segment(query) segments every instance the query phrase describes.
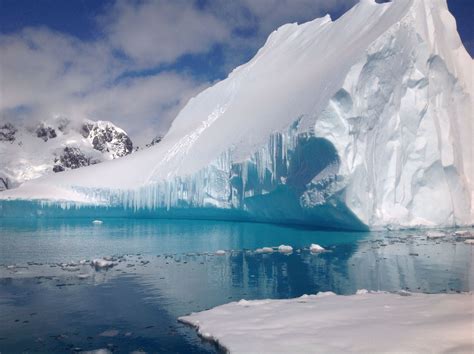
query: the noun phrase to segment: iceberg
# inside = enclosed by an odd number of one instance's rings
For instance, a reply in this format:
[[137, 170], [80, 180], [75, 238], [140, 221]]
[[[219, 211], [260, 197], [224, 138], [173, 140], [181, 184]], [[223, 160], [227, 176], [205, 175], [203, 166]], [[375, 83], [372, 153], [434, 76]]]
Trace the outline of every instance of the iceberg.
[[177, 116], [168, 132], [159, 144], [120, 159], [30, 181], [17, 188], [0, 193], [0, 215], [7, 216], [47, 217], [59, 215], [97, 217], [118, 216], [244, 220], [306, 225], [317, 227], [360, 230], [385, 228], [438, 227], [464, 226], [473, 224], [472, 60], [463, 46], [445, 0], [401, 0], [380, 4], [372, 0], [363, 0], [336, 21], [327, 16], [302, 24], [286, 24], [272, 33], [265, 44], [249, 62], [237, 68], [225, 79], [192, 98]]

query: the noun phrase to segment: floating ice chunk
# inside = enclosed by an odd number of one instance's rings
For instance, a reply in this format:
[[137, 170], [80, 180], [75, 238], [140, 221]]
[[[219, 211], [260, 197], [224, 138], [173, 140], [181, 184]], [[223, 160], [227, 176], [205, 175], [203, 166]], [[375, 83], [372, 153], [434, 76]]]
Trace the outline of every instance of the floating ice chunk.
[[473, 235], [470, 231], [465, 230], [461, 230], [463, 231], [457, 231], [453, 234], [457, 237], [469, 238], [474, 237], [474, 233]]
[[95, 225], [99, 225], [103, 224], [103, 221], [99, 220], [94, 220], [91, 222]]
[[446, 234], [443, 232], [434, 231], [430, 231], [426, 233], [426, 237], [430, 239], [433, 239], [446, 237]]
[[369, 293], [370, 292], [366, 289], [360, 289], [356, 291], [356, 295], [365, 294]]
[[93, 261], [92, 259], [91, 265], [98, 269], [105, 269], [113, 267], [115, 265], [117, 265], [113, 262], [105, 259], [94, 259]]
[[88, 351], [83, 351], [79, 353], [83, 354], [109, 354], [113, 353], [109, 350], [104, 348], [99, 348], [101, 349], [96, 349]]
[[467, 240], [464, 241], [465, 244], [474, 245], [474, 239], [469, 239]]
[[85, 279], [91, 276], [89, 275], [91, 274], [77, 274], [77, 277], [80, 279]]
[[321, 246], [317, 244], [311, 244], [310, 249], [311, 253], [320, 253], [325, 251], [325, 249]]
[[293, 252], [293, 248], [291, 246], [287, 245], [281, 245], [278, 247], [278, 251], [281, 253], [291, 253]]
[[273, 248], [269, 247], [261, 247], [263, 248], [259, 248], [254, 252], [259, 253], [273, 253]]
[[227, 253], [223, 250], [217, 250], [215, 253], [215, 255], [220, 255], [221, 256], [226, 254]]
[[114, 337], [118, 335], [119, 333], [119, 331], [114, 329], [109, 329], [111, 330], [107, 330], [99, 334], [99, 336], [104, 337]]

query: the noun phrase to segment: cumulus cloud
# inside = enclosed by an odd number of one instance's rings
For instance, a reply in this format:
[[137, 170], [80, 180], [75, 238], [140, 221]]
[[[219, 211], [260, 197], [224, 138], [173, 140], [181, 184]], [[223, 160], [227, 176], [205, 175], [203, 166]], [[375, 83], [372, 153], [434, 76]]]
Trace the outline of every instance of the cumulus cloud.
[[186, 75], [170, 71], [144, 76], [119, 78], [131, 68], [130, 63], [119, 59], [114, 55], [113, 50], [105, 41], [88, 43], [66, 35], [43, 28], [24, 29], [19, 33], [0, 37], [0, 110], [3, 120], [15, 120], [38, 121], [47, 120], [55, 116], [65, 116], [73, 120], [94, 119], [110, 120], [123, 127], [136, 138], [150, 140], [154, 135], [164, 133], [175, 115], [191, 96], [197, 94], [207, 83], [197, 81]]
[[149, 139], [156, 134], [164, 133], [173, 119], [189, 98], [211, 84], [209, 77], [215, 77], [206, 72], [195, 75], [187, 70], [180, 70], [177, 62], [185, 55], [198, 55], [205, 61], [212, 48], [219, 44], [222, 48], [223, 59], [219, 61], [219, 66], [208, 69], [226, 73], [253, 54], [272, 30], [286, 22], [303, 22], [322, 15], [334, 8], [347, 9], [357, 0], [240, 0], [236, 1], [218, 0], [207, 1], [175, 0], [115, 0], [104, 8], [102, 13], [95, 18], [99, 31], [94, 39], [83, 39], [49, 29], [45, 26], [24, 28], [15, 33], [0, 34], [0, 117], [4, 119], [46, 120], [56, 115], [65, 116], [79, 121], [85, 118], [111, 120], [126, 129], [134, 139]]
[[[180, 110], [189, 99], [209, 85], [197, 82], [191, 78], [171, 72], [161, 74], [129, 79], [109, 88], [104, 88], [85, 97], [81, 102], [80, 110], [83, 116], [87, 116], [93, 119], [102, 119], [111, 120], [121, 126], [129, 126], [128, 131], [133, 135], [146, 137], [149, 141], [158, 133], [163, 133]], [[159, 132], [148, 129], [144, 130], [143, 127], [150, 127], [157, 126], [156, 118], [159, 118]], [[128, 124], [133, 121], [139, 124]]]
[[220, 20], [211, 14], [198, 9], [192, 1], [183, 0], [163, 1], [154, 1], [150, 0], [138, 2], [127, 0], [118, 0], [109, 10], [106, 16], [103, 16], [100, 20], [109, 39], [114, 47], [119, 49], [137, 63], [143, 66], [149, 66], [172, 62], [184, 54], [207, 52], [212, 44], [229, 39], [230, 29]]

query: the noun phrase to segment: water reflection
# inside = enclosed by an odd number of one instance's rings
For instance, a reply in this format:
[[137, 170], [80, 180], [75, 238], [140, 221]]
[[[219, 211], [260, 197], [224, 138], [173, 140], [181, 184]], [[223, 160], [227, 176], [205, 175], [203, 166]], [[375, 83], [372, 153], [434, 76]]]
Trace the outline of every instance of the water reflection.
[[[270, 225], [215, 222], [106, 220], [103, 227], [92, 226], [88, 220], [61, 220], [17, 225], [14, 221], [3, 221], [1, 226], [0, 271], [0, 350], [5, 352], [26, 350], [57, 351], [106, 347], [123, 352], [134, 350], [189, 352], [214, 351], [213, 347], [201, 342], [194, 333], [176, 322], [176, 317], [239, 299], [288, 298], [323, 291], [350, 294], [359, 289], [398, 291], [405, 290], [434, 293], [473, 290], [473, 247], [452, 236], [434, 240], [427, 239], [423, 232], [351, 233], [321, 232]], [[116, 266], [107, 270], [97, 270], [88, 264], [80, 265], [77, 260], [116, 255]], [[266, 254], [255, 253], [255, 248], [291, 244], [295, 251], [288, 255], [278, 253]], [[328, 251], [315, 255], [308, 251], [310, 243], [320, 243]], [[227, 251], [222, 257], [214, 254], [219, 248]], [[62, 264], [74, 260], [74, 265]]]

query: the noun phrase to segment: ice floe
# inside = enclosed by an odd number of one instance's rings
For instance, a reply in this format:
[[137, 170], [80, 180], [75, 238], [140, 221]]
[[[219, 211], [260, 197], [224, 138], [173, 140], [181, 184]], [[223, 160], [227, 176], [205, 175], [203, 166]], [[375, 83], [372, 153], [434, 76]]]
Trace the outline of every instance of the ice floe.
[[397, 294], [359, 290], [356, 295], [342, 296], [331, 293], [325, 293], [286, 300], [263, 300], [234, 302], [205, 311], [181, 317], [180, 321], [195, 326], [202, 337], [215, 341], [232, 353], [247, 353], [251, 352], [266, 353], [306, 353], [311, 352], [326, 353], [369, 352], [375, 353], [388, 352], [471, 352], [474, 344], [474, 338], [472, 334], [472, 320], [474, 315], [473, 294], [429, 294], [411, 293]]

